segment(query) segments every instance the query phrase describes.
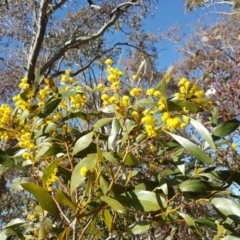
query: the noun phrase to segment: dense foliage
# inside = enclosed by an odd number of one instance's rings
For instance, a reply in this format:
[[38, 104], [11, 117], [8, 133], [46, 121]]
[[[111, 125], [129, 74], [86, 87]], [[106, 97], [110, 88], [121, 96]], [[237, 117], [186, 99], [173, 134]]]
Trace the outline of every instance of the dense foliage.
[[[71, 75], [71, 71], [67, 69], [57, 85], [50, 79], [45, 79], [45, 83], [37, 93], [31, 89], [25, 77], [21, 81], [20, 86], [22, 93], [14, 97], [15, 111], [8, 105], [1, 105], [1, 139], [16, 141], [15, 146], [2, 153], [0, 158], [3, 165], [23, 171], [24, 177], [16, 178], [13, 182], [13, 190], [24, 189], [30, 193], [29, 200], [23, 208], [25, 219], [14, 218], [2, 231], [2, 237], [16, 235], [21, 239], [43, 239], [53, 235], [58, 238], [99, 239], [130, 238], [131, 235], [161, 235], [161, 228], [168, 226], [172, 229], [169, 235], [188, 234], [193, 231], [200, 236], [212, 236], [213, 231], [219, 236], [239, 233], [233, 225], [238, 223], [239, 204], [230, 196], [232, 192], [226, 191], [233, 181], [239, 183], [239, 173], [219, 168], [210, 157], [217, 148], [225, 143], [220, 140], [238, 128], [240, 121], [232, 120], [218, 125], [209, 132], [206, 127], [193, 118], [198, 113], [212, 109], [212, 103], [199, 86], [182, 77], [178, 83], [179, 91], [173, 95], [166, 90], [171, 77], [171, 67], [157, 86], [145, 89], [139, 87], [144, 64], [140, 66], [139, 70], [135, 75], [129, 76], [118, 67], [114, 68], [111, 59], [106, 59], [106, 69], [108, 82], [106, 86], [100, 83], [93, 89], [87, 86], [83, 88]], [[102, 100], [102, 107], [96, 112], [85, 114], [84, 109], [87, 100], [84, 91], [97, 92]], [[189, 140], [187, 134], [192, 125], [200, 135], [197, 144]], [[79, 131], [73, 124], [77, 118], [82, 126], [94, 122], [88, 131]], [[130, 91], [130, 96], [121, 94], [120, 89], [127, 85]], [[231, 155], [237, 155], [236, 144], [232, 142]], [[184, 221], [189, 228], [188, 232], [181, 230], [184, 226]], [[212, 126], [216, 116], [212, 115]]]

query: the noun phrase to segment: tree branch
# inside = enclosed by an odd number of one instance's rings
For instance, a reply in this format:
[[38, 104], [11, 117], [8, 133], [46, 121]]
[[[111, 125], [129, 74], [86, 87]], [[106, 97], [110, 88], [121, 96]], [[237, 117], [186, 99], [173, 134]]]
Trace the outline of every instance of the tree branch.
[[78, 47], [85, 43], [86, 43], [92, 40], [96, 39], [104, 34], [107, 29], [113, 25], [118, 19], [128, 8], [134, 4], [135, 4], [135, 0], [134, 0], [121, 4], [114, 9], [113, 8], [111, 19], [107, 22], [94, 34], [90, 36], [81, 36], [74, 38], [71, 39], [66, 42], [65, 43], [62, 48], [60, 48], [50, 60], [42, 66], [41, 70], [40, 71], [42, 75], [47, 69], [52, 68], [52, 67], [55, 63], [57, 61], [64, 55], [64, 53], [70, 49]]
[[40, 10], [40, 14], [37, 25], [38, 30], [35, 37], [34, 42], [30, 49], [30, 55], [28, 59], [27, 70], [27, 77], [30, 84], [34, 79], [34, 75], [36, 63], [41, 47], [43, 42], [47, 24], [48, 20], [48, 18], [47, 11], [50, 0], [42, 0], [41, 3]]
[[54, 12], [59, 8], [65, 3], [68, 1], [66, 0], [61, 0], [61, 1], [57, 3], [53, 6], [51, 6], [47, 13], [49, 15], [53, 13]]

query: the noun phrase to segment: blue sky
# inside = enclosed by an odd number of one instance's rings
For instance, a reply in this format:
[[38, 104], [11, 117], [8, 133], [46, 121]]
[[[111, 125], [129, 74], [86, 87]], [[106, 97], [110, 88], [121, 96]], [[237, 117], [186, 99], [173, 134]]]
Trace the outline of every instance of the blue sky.
[[[149, 29], [153, 31], [159, 28], [163, 31], [165, 31], [173, 25], [177, 24], [183, 27], [183, 32], [186, 36], [191, 34], [193, 26], [197, 23], [198, 19], [209, 21], [210, 18], [216, 20], [218, 16], [215, 14], [209, 12], [216, 10], [212, 8], [199, 9], [191, 12], [185, 12], [184, 0], [177, 0], [173, 1], [165, 0], [159, 0], [158, 9], [155, 13], [155, 20], [146, 20], [144, 29]], [[180, 57], [176, 50], [175, 51], [176, 46], [172, 43], [168, 41], [163, 42], [158, 45], [159, 49], [167, 49], [160, 52], [159, 58], [159, 68], [168, 68], [168, 66], [174, 63]]]

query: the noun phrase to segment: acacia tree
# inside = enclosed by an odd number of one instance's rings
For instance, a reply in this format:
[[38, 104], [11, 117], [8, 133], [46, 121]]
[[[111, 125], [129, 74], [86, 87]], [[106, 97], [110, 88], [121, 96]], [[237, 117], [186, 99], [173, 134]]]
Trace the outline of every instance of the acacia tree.
[[[211, 110], [212, 103], [198, 84], [180, 77], [176, 94], [167, 89], [172, 77], [172, 67], [168, 70], [159, 83], [150, 86], [142, 80], [148, 78], [150, 84], [153, 77], [145, 60], [134, 74], [122, 69], [120, 64], [115, 67], [111, 58], [106, 60], [106, 84], [101, 83], [81, 85], [73, 76], [74, 72], [68, 69], [63, 72], [58, 84], [45, 74], [44, 66], [48, 66], [46, 73], [53, 77], [59, 75], [66, 63], [57, 72], [55, 64], [62, 49], [69, 44], [68, 33], [63, 45], [53, 48], [53, 55], [44, 60], [45, 51], [37, 57], [40, 62], [33, 78], [30, 73], [31, 66], [27, 68], [27, 77], [22, 78], [20, 85], [21, 91], [13, 99], [16, 106], [1, 105], [0, 131], [2, 141], [13, 141], [9, 148], [1, 151], [0, 159], [2, 166], [20, 171], [25, 177], [16, 177], [13, 182], [14, 189], [21, 191], [24, 189], [29, 193], [27, 201], [22, 203], [25, 216], [13, 219], [6, 225], [1, 233], [1, 239], [50, 239], [54, 237], [60, 239], [124, 239], [153, 237], [157, 238], [214, 239], [233, 239], [239, 236], [237, 225], [240, 206], [234, 199], [235, 195], [227, 189], [234, 182], [239, 183], [239, 173], [237, 169], [221, 168], [215, 164], [215, 153], [222, 143], [220, 141], [238, 128], [240, 123], [236, 120], [219, 124], [215, 121], [216, 115], [212, 115], [212, 128], [205, 127], [207, 122], [200, 123], [194, 119], [198, 113]], [[123, 14], [126, 6], [132, 7], [136, 2], [129, 2], [118, 5], [108, 13], [108, 6], [103, 7], [103, 15], [107, 12], [111, 19], [119, 14]], [[100, 109], [90, 111], [87, 105], [90, 93], [101, 100]], [[198, 131], [198, 138], [187, 139], [190, 125]], [[228, 153], [237, 156], [237, 145], [232, 145]], [[68, 60], [70, 64], [75, 53], [70, 51]], [[78, 40], [82, 43], [90, 37], [82, 36]], [[80, 121], [77, 126], [72, 125], [75, 120]], [[94, 5], [90, 2], [92, 9], [100, 8]], [[40, 84], [42, 77], [45, 83]], [[85, 124], [89, 126], [81, 129]]]

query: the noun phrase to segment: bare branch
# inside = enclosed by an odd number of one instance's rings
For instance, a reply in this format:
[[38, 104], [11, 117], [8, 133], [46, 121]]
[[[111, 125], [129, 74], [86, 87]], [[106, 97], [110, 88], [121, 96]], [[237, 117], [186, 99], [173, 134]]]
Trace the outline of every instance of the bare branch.
[[47, 24], [48, 20], [48, 18], [47, 11], [50, 0], [42, 0], [41, 3], [40, 10], [40, 14], [37, 25], [38, 29], [37, 33], [34, 40], [33, 46], [31, 46], [30, 51], [30, 55], [28, 60], [27, 69], [28, 69], [27, 74], [28, 81], [31, 82], [34, 80], [34, 73], [37, 59], [43, 42]]
[[58, 9], [65, 3], [68, 1], [66, 0], [61, 0], [61, 1], [57, 3], [53, 6], [51, 6], [47, 13], [49, 15], [56, 11]]
[[103, 25], [96, 33], [91, 35], [92, 36], [81, 36], [74, 38], [71, 39], [66, 42], [65, 43], [63, 47], [59, 49], [51, 59], [42, 66], [41, 70], [41, 74], [43, 74], [47, 69], [52, 68], [56, 61], [58, 61], [64, 54], [64, 53], [70, 49], [77, 48], [83, 44], [95, 39], [103, 35], [108, 28], [115, 24], [115, 23], [118, 19], [128, 8], [134, 4], [135, 0], [130, 1], [132, 2], [127, 2], [118, 6], [112, 11], [112, 15], [110, 20]]

